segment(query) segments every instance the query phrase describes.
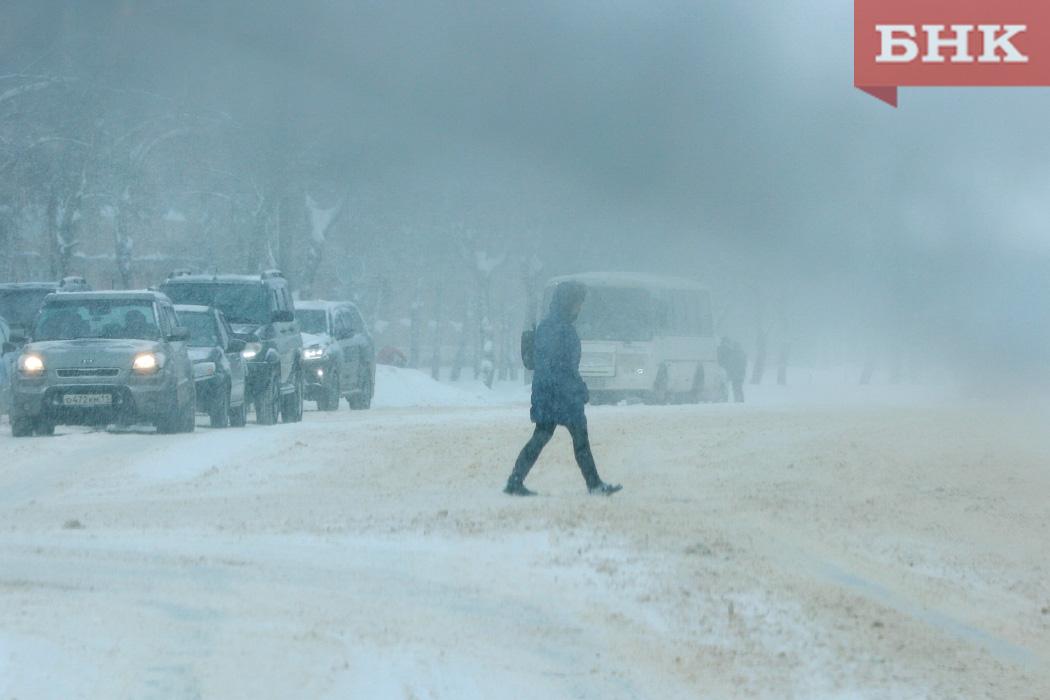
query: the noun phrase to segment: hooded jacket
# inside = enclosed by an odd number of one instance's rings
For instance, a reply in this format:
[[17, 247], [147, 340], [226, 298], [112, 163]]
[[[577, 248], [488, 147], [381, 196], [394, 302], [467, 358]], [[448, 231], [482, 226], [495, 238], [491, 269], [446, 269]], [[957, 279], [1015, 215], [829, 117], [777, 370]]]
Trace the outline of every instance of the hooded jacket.
[[576, 318], [572, 308], [585, 297], [586, 289], [581, 283], [567, 282], [558, 285], [555, 289], [549, 311], [536, 329], [534, 350], [535, 364], [532, 386], [532, 405], [530, 416], [534, 423], [552, 423], [564, 425], [585, 423], [584, 406], [590, 398], [586, 384], [578, 372], [581, 355], [581, 343], [573, 324]]

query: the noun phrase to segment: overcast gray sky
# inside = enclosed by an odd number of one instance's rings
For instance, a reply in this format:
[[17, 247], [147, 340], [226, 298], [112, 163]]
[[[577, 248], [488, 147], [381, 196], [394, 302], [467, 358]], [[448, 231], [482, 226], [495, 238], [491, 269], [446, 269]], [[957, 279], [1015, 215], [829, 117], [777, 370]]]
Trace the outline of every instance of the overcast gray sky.
[[98, 41], [100, 60], [144, 88], [167, 91], [246, 120], [322, 139], [333, 160], [390, 185], [412, 187], [445, 179], [467, 184], [463, 208], [551, 208], [558, 238], [583, 236], [604, 249], [592, 262], [707, 277], [737, 291], [754, 284], [799, 297], [810, 315], [868, 308], [873, 316], [908, 317], [919, 335], [936, 323], [941, 341], [994, 337], [1048, 349], [1045, 270], [1049, 252], [1050, 143], [1045, 125], [1050, 89], [903, 88], [897, 111], [852, 87], [852, 3], [845, 0], [774, 2], [595, 1], [421, 2], [400, 0], [267, 2], [194, 0], [82, 2], [5, 2], [7, 56], [46, 52], [58, 35]]

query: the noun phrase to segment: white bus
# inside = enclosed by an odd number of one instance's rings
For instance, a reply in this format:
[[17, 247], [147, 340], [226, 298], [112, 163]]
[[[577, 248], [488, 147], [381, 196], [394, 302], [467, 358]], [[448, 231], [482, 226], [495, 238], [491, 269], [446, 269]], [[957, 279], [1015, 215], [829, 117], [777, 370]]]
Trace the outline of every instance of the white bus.
[[725, 401], [727, 397], [726, 373], [718, 364], [709, 290], [704, 286], [684, 279], [627, 273], [597, 272], [557, 277], [549, 280], [544, 297], [543, 314], [548, 310], [554, 289], [558, 284], [572, 280], [586, 285], [587, 295], [575, 325], [581, 339], [582, 351], [580, 374], [588, 385], [592, 404], [613, 403], [623, 399], [640, 399], [648, 403], [695, 403], [701, 401]]

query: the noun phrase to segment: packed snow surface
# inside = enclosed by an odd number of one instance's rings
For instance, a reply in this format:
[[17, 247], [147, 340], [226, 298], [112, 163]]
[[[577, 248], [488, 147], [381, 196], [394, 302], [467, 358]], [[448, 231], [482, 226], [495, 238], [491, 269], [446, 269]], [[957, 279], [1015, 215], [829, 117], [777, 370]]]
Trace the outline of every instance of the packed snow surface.
[[437, 384], [422, 372], [379, 368], [376, 401], [369, 411], [308, 412], [300, 424], [211, 431], [204, 420], [191, 435], [158, 435], [147, 429], [105, 432], [59, 427], [54, 438], [15, 439], [0, 425], [0, 700], [149, 698], [430, 700], [794, 698], [833, 699], [1050, 698], [1050, 438], [1048, 405], [967, 402], [937, 388], [870, 386], [824, 374], [786, 387], [747, 387], [750, 403], [689, 406], [606, 406], [587, 409], [598, 469], [625, 489], [611, 498], [587, 496], [565, 431], [558, 431], [526, 483], [541, 494], [529, 500], [505, 496], [500, 489], [529, 432], [527, 387], [507, 381], [490, 392], [479, 383]]

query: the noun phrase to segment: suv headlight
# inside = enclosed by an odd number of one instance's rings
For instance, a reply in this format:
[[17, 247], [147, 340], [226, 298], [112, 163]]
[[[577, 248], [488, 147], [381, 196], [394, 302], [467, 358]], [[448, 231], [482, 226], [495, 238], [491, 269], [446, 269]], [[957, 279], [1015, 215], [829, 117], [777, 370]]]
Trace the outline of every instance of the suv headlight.
[[252, 360], [262, 351], [262, 344], [259, 342], [247, 342], [244, 349], [241, 353], [242, 357], [246, 360]]
[[142, 374], [148, 374], [155, 373], [162, 368], [166, 359], [165, 354], [158, 352], [144, 353], [136, 356], [132, 368], [134, 372]]
[[303, 354], [303, 358], [307, 360], [313, 360], [322, 357], [324, 350], [320, 345], [313, 345], [304, 349]]
[[18, 369], [25, 374], [34, 376], [42, 374], [44, 369], [44, 364], [42, 358], [36, 355], [27, 354], [20, 357], [18, 361]]

